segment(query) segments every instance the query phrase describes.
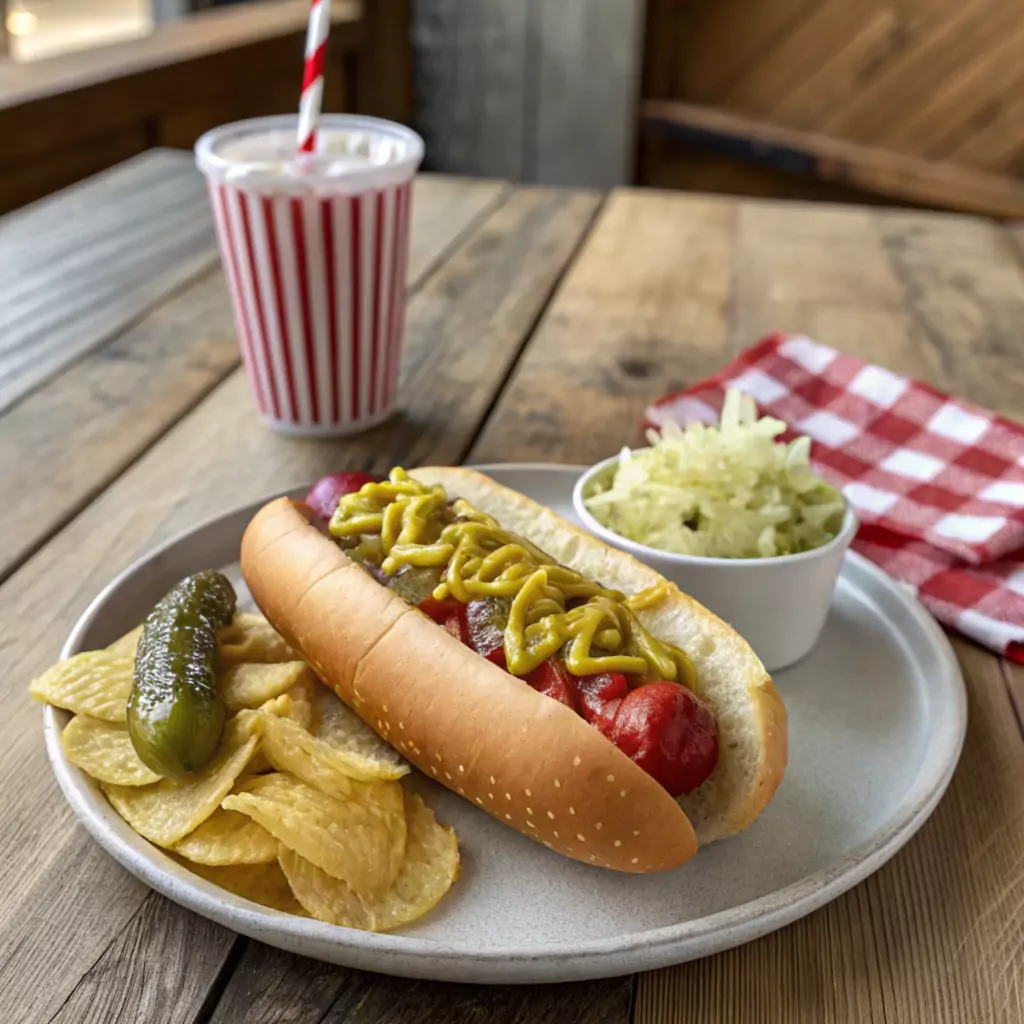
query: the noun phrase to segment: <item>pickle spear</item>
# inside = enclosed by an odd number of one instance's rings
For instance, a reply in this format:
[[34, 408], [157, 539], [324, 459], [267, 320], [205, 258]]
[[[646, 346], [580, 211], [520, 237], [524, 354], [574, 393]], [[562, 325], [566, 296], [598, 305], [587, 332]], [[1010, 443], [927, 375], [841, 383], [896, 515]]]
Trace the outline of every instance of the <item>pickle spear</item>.
[[230, 624], [235, 614], [236, 596], [230, 581], [219, 572], [209, 570], [190, 576], [178, 584], [159, 602], [144, 623], [135, 660], [133, 684], [127, 707], [128, 731], [135, 751], [146, 766], [163, 777], [175, 779], [202, 769], [215, 755], [226, 713], [216, 688], [218, 630]]

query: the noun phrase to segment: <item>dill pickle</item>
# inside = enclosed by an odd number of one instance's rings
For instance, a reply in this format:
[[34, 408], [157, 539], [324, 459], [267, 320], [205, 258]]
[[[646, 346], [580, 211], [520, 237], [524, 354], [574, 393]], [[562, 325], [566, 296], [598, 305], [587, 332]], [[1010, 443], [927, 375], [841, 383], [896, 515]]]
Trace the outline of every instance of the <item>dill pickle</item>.
[[230, 624], [235, 614], [236, 596], [230, 581], [219, 572], [209, 570], [190, 576], [178, 584], [159, 602], [144, 623], [137, 650], [131, 694], [128, 701], [128, 731], [135, 751], [148, 768], [167, 778], [179, 778], [203, 768], [215, 754], [224, 723], [225, 710], [216, 688], [218, 630]]

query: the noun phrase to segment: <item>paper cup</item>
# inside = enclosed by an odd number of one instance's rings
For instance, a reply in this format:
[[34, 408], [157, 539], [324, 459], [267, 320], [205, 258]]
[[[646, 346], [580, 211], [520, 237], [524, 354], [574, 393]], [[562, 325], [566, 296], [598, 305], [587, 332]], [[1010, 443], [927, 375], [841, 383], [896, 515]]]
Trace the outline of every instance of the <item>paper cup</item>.
[[295, 435], [338, 436], [363, 430], [385, 420], [394, 409], [404, 328], [404, 289], [408, 258], [412, 180], [423, 154], [423, 142], [413, 131], [392, 122], [349, 115], [323, 115], [319, 126], [320, 151], [300, 157], [295, 151], [296, 116], [269, 117], [234, 123], [208, 132], [196, 144], [196, 163], [207, 177], [225, 272], [231, 296], [243, 363], [261, 419], [274, 429]]

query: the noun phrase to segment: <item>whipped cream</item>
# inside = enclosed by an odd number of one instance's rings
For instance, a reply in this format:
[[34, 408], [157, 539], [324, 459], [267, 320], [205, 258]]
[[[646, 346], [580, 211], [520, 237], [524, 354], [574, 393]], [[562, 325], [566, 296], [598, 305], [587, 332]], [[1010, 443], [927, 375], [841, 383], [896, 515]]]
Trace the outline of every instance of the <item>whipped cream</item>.
[[412, 131], [398, 124], [352, 115], [325, 115], [319, 128], [317, 152], [310, 154], [298, 153], [294, 116], [260, 118], [215, 129], [202, 137], [196, 145], [197, 161], [201, 170], [225, 182], [273, 188], [277, 186], [292, 188], [311, 185], [326, 188], [340, 188], [382, 185], [395, 178], [404, 179], [414, 172], [423, 156], [422, 140]]

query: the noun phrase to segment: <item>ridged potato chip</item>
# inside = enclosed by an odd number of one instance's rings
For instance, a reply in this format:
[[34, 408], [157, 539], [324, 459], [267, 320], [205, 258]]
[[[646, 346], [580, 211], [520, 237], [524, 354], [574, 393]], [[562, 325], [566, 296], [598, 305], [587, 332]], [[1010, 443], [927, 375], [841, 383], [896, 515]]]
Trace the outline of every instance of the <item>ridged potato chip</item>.
[[220, 887], [250, 901], [275, 910], [300, 916], [308, 916], [292, 892], [280, 866], [277, 862], [261, 864], [212, 866], [195, 863], [179, 859], [180, 863], [194, 873]]
[[312, 730], [314, 722], [314, 688], [318, 685], [314, 676], [310, 673], [301, 678], [300, 681], [280, 696], [261, 705], [259, 710], [292, 720], [307, 732]]
[[242, 792], [236, 792], [224, 799], [222, 807], [249, 815], [285, 845], [334, 877], [345, 881], [360, 894], [375, 894], [384, 891], [395, 879], [404, 855], [406, 839], [406, 823], [400, 786], [396, 783], [351, 783], [359, 790], [351, 797], [343, 801], [327, 795], [289, 774], [279, 772], [249, 780]]
[[129, 787], [145, 786], [159, 781], [161, 777], [150, 769], [140, 760], [133, 747], [126, 726], [107, 722], [84, 715], [76, 715], [62, 731], [61, 741], [68, 760], [99, 781]]
[[325, 745], [334, 749], [343, 760], [348, 774], [361, 779], [397, 779], [409, 773], [410, 767], [400, 754], [380, 737], [328, 687], [317, 681], [315, 685], [316, 726], [312, 734]]
[[219, 632], [219, 652], [220, 664], [225, 667], [241, 663], [278, 663], [298, 660], [298, 656], [261, 614], [240, 612], [235, 614], [232, 624]]
[[458, 875], [459, 853], [453, 831], [439, 824], [417, 795], [405, 794], [408, 833], [405, 857], [393, 884], [381, 895], [375, 898], [358, 897], [347, 884], [332, 877], [294, 851], [282, 844], [279, 855], [281, 866], [297, 899], [313, 917], [332, 924], [372, 931], [386, 931], [415, 920], [431, 910], [446, 893]]
[[350, 755], [317, 739], [290, 718], [267, 713], [263, 729], [263, 752], [271, 765], [280, 771], [290, 772], [302, 781], [329, 795], [343, 800], [370, 788], [370, 784], [378, 780], [367, 779], [354, 767]]
[[[313, 718], [313, 708], [311, 696], [311, 687], [316, 684], [312, 677], [305, 677], [283, 694], [261, 705], [259, 710], [268, 714], [292, 720], [304, 729], [309, 731]], [[250, 771], [255, 774], [262, 774], [271, 770], [273, 766], [267, 756], [262, 744], [250, 765]]]
[[288, 691], [306, 677], [313, 678], [311, 670], [301, 660], [284, 663], [263, 664], [259, 663], [241, 663], [222, 669], [218, 675], [218, 691], [230, 716], [244, 709], [255, 709]]
[[170, 847], [194, 830], [214, 812], [245, 769], [257, 747], [261, 722], [257, 712], [247, 712], [227, 722], [220, 749], [212, 762], [201, 772], [183, 781], [175, 782], [165, 779], [146, 787], [129, 787], [105, 784], [103, 788], [110, 802], [135, 831], [159, 846]]
[[193, 831], [177, 842], [173, 848], [175, 852], [193, 862], [214, 866], [271, 863], [277, 860], [278, 841], [251, 818], [237, 812], [218, 808]]
[[30, 693], [35, 699], [108, 722], [126, 723], [126, 703], [131, 690], [133, 677], [133, 660], [103, 651], [81, 652], [57, 663], [30, 684]]
[[136, 654], [138, 643], [142, 630], [141, 624], [110, 645], [105, 649], [110, 653], [119, 657], [129, 658], [134, 660]]

